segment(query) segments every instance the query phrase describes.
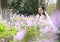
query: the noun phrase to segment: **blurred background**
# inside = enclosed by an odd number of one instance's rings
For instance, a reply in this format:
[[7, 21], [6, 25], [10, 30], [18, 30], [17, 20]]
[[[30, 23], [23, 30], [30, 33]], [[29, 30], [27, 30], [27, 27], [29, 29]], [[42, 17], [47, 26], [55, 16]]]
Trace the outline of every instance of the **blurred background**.
[[56, 8], [56, 6], [57, 0], [52, 0], [54, 1], [50, 0], [0, 0], [0, 15], [3, 11], [4, 8], [5, 10], [5, 8], [9, 10], [8, 12], [13, 12], [14, 13], [21, 14], [32, 15], [36, 13], [37, 13], [38, 7], [43, 6], [44, 6], [48, 14], [51, 14]]
[[[19, 14], [23, 14], [28, 16], [29, 15], [33, 15], [37, 14], [38, 10], [38, 7], [43, 6], [45, 7], [46, 11], [49, 15], [53, 14], [51, 13], [55, 11], [56, 7], [57, 0], [52, 0], [54, 1], [50, 0], [0, 0], [0, 14], [2, 14], [2, 18], [5, 19], [3, 18], [7, 19], [8, 16], [8, 19], [10, 14], [15, 14], [15, 13]], [[6, 9], [6, 10], [5, 11], [5, 9]]]
[[[0, 0], [0, 14], [2, 12], [2, 8], [6, 8], [10, 11], [8, 12], [12, 11], [14, 13], [19, 13], [17, 14], [23, 13], [21, 14], [31, 15], [32, 13], [32, 15], [36, 13], [37, 13], [38, 7], [43, 6], [44, 6], [48, 14], [50, 14], [56, 9], [56, 5], [57, 1], [55, 0], [51, 1], [53, 0], [7, 0], [3, 1], [5, 0]], [[51, 8], [52, 8], [52, 9], [51, 10]], [[48, 12], [48, 10], [49, 10], [49, 11]]]
[[51, 19], [54, 25], [58, 27], [58, 33], [57, 33], [59, 37], [58, 39], [60, 40], [60, 18], [59, 20], [60, 16], [60, 0], [0, 0], [0, 22], [2, 19], [2, 21], [6, 20], [8, 24], [8, 22], [9, 22], [11, 17], [9, 16], [13, 14], [21, 15], [24, 14], [22, 15], [28, 16], [33, 15], [34, 16], [38, 13], [38, 9], [40, 6], [44, 6], [45, 8], [46, 13], [47, 12]]

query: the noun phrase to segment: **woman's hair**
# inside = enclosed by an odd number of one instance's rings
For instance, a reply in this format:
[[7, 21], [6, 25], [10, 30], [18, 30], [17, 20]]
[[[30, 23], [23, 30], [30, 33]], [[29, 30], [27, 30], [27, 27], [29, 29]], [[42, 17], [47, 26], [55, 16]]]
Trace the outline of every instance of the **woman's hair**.
[[[45, 8], [44, 7], [40, 7], [37, 9], [42, 8], [43, 10], [44, 11], [45, 11]], [[42, 14], [46, 16], [45, 13], [46, 12], [42, 12], [44, 13]], [[41, 16], [39, 12], [38, 14]]]

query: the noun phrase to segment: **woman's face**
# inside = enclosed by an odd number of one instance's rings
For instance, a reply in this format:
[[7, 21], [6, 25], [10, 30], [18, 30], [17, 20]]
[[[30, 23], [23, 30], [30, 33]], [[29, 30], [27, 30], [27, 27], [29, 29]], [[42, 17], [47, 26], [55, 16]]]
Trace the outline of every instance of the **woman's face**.
[[40, 15], [43, 15], [44, 11], [42, 8], [39, 8], [38, 11]]

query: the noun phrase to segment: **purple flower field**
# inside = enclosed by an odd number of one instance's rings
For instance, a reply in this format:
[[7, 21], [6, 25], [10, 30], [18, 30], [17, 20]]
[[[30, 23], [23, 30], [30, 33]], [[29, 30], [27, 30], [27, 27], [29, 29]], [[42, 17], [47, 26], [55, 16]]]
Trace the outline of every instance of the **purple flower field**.
[[[48, 22], [46, 22], [46, 20], [43, 20], [44, 21], [40, 20], [39, 16], [37, 15], [36, 16], [25, 16], [22, 14], [21, 16], [15, 14], [14, 15], [10, 15], [10, 20], [9, 23], [6, 22], [6, 20], [4, 21], [1, 20], [1, 23], [0, 23], [0, 42], [8, 42], [9, 41], [9, 42], [57, 42], [57, 38], [59, 37], [57, 36], [57, 28], [52, 28], [52, 26], [48, 24]], [[54, 13], [54, 15], [52, 14], [51, 18], [55, 25], [55, 26], [58, 26], [60, 24], [59, 16], [60, 12], [56, 11], [56, 13]], [[56, 21], [56, 18], [58, 18], [57, 20], [58, 20], [58, 22]], [[5, 28], [5, 29], [1, 29], [1, 28]], [[57, 12], [58, 14], [56, 15]], [[55, 20], [53, 21], [53, 19]], [[2, 23], [3, 25], [1, 25]], [[5, 26], [3, 27], [3, 26]], [[58, 15], [58, 16], [57, 15]], [[56, 16], [56, 17], [55, 16]], [[55, 18], [54, 18], [55, 17]], [[5, 34], [6, 34], [6, 35]]]

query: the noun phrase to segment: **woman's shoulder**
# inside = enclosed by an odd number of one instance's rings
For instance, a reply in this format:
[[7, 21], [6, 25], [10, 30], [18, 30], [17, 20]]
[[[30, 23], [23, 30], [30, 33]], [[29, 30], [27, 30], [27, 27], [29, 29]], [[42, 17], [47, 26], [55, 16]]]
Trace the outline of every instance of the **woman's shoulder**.
[[44, 15], [42, 15], [41, 14], [40, 19], [44, 19], [42, 20], [46, 19], [46, 16]]
[[38, 15], [37, 13], [36, 17], [40, 17], [39, 13]]
[[47, 17], [45, 15], [41, 15], [41, 17]]

